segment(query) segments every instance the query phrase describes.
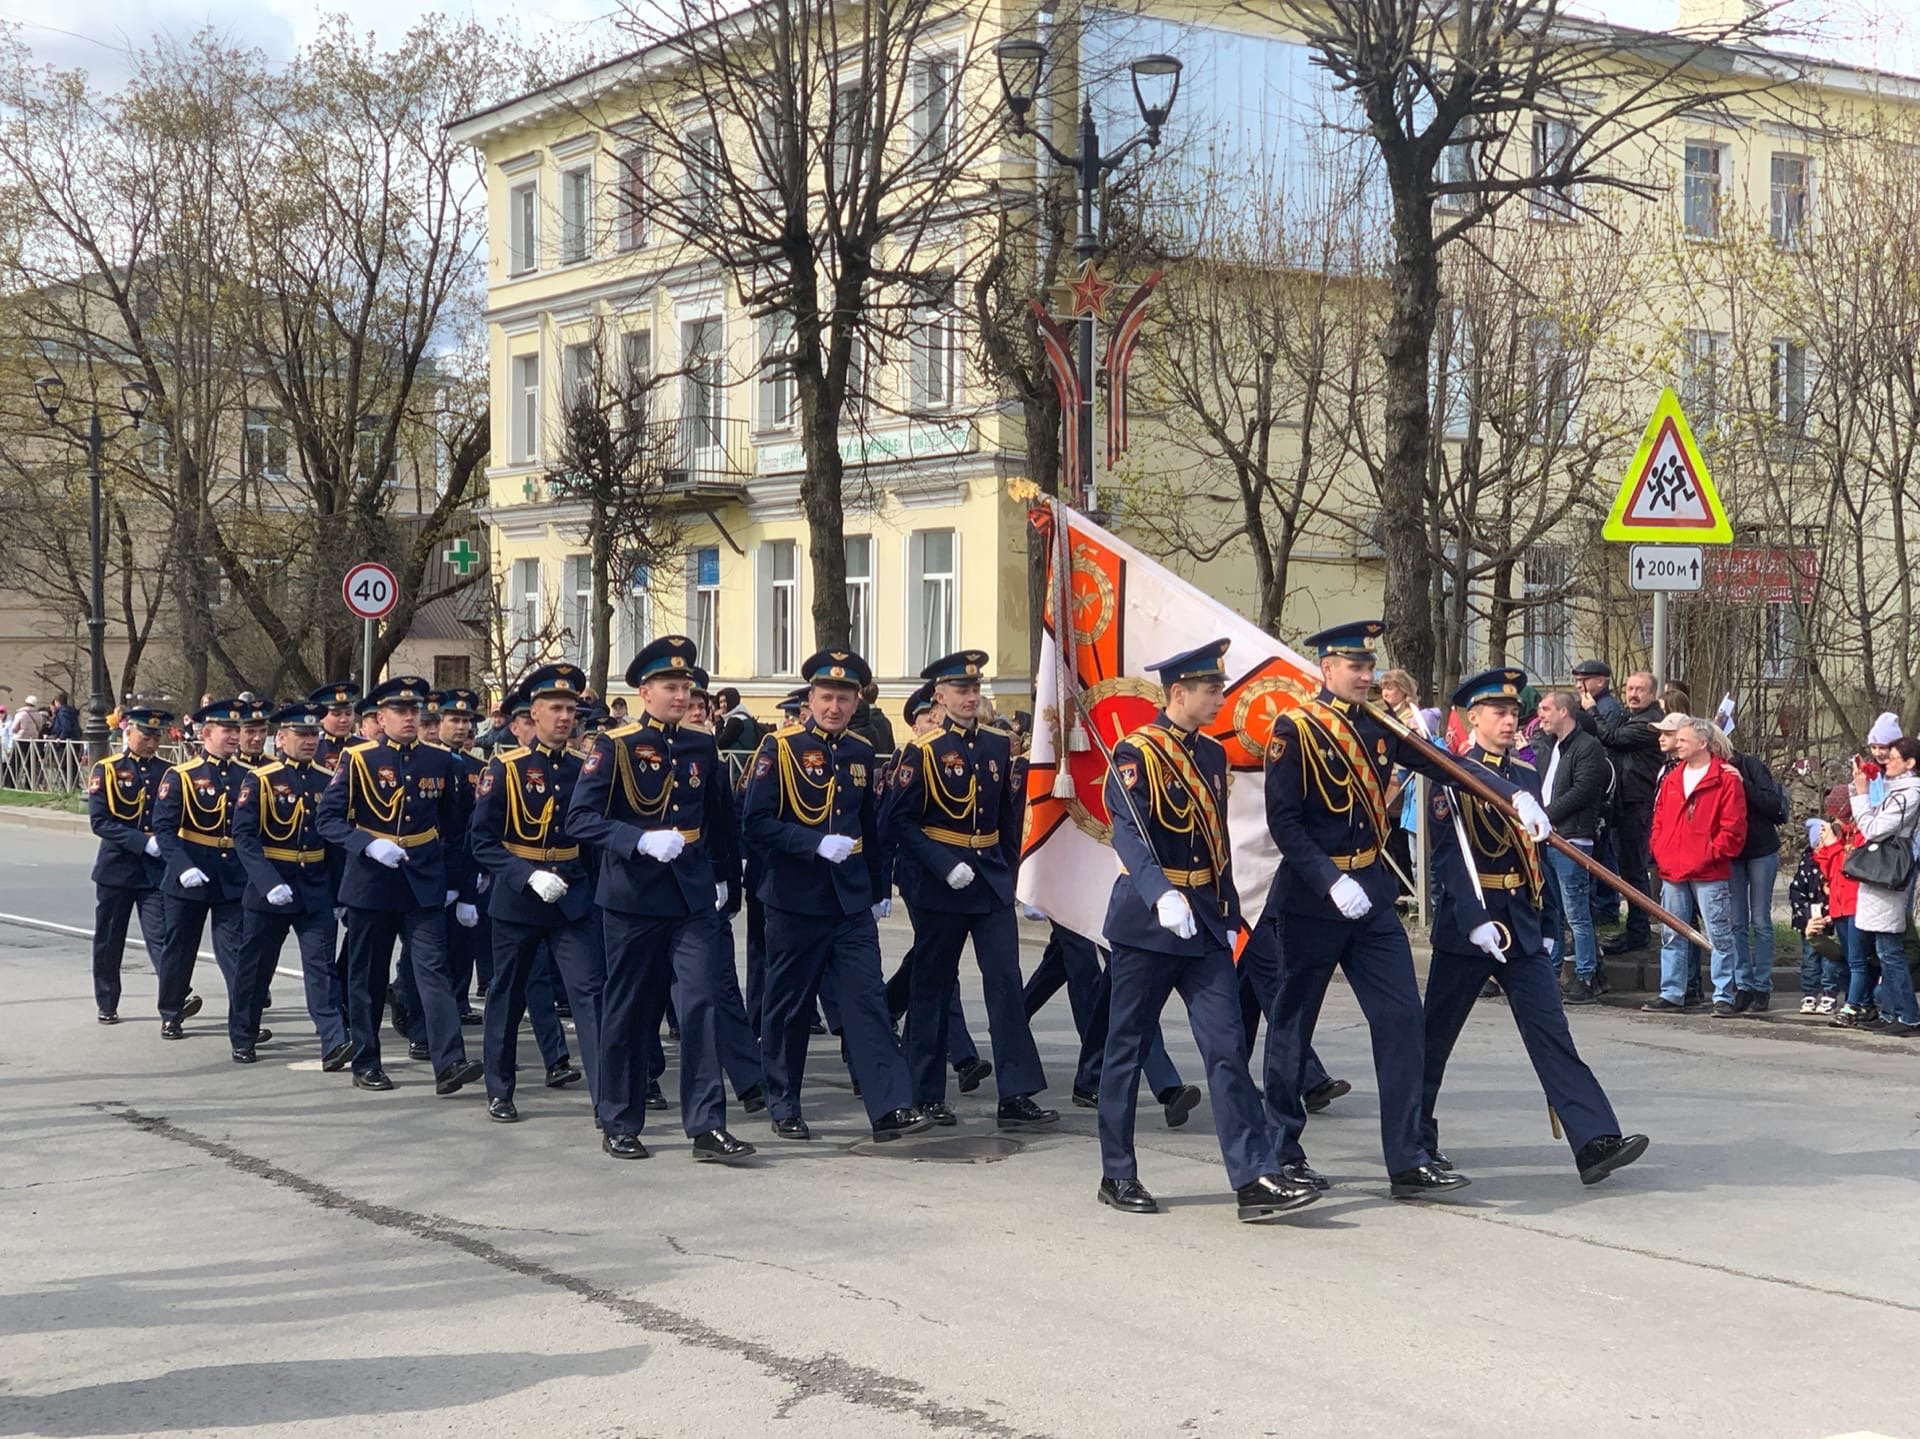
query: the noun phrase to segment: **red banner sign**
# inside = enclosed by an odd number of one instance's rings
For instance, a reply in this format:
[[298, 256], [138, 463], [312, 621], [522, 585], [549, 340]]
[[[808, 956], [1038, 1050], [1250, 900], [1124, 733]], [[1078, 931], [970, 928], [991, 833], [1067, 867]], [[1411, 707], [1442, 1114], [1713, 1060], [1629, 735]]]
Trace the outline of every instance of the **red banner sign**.
[[1707, 579], [1706, 596], [1732, 603], [1768, 603], [1805, 602], [1811, 598], [1819, 578], [1819, 556], [1815, 550], [1758, 546], [1709, 547], [1706, 554]]

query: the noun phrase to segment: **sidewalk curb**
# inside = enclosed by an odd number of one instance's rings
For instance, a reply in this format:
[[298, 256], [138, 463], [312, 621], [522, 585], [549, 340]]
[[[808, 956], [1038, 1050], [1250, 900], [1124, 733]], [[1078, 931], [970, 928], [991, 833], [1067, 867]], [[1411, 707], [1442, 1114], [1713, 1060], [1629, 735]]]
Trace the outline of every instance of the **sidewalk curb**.
[[8, 824], [26, 828], [48, 829], [81, 834], [90, 833], [89, 816], [50, 809], [41, 810], [23, 806], [0, 806], [0, 824]]

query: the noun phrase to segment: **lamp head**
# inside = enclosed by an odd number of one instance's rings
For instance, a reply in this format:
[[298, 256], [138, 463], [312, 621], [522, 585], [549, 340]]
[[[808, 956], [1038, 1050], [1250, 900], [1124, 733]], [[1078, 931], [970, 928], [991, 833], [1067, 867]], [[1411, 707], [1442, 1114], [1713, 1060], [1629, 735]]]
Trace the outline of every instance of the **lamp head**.
[[65, 392], [64, 381], [56, 375], [48, 375], [34, 382], [34, 388], [38, 404], [49, 421], [54, 421], [64, 400]]
[[132, 381], [122, 386], [123, 403], [136, 429], [140, 425], [152, 401], [152, 388], [143, 381]]
[[1179, 87], [1182, 63], [1177, 57], [1165, 54], [1151, 54], [1134, 60], [1130, 66], [1132, 85], [1138, 109], [1148, 131], [1150, 143], [1157, 143], [1158, 134], [1170, 115]]
[[1012, 115], [1016, 133], [1025, 133], [1027, 117], [1036, 101], [1047, 59], [1047, 47], [1036, 39], [1008, 38], [995, 47], [996, 64], [1005, 102]]

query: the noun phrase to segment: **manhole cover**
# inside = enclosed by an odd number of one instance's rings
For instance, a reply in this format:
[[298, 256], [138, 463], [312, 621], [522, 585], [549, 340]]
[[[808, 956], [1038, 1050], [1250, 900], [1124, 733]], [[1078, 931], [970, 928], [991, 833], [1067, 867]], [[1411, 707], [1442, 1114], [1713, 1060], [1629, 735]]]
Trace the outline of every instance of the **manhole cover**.
[[913, 1137], [881, 1143], [864, 1141], [851, 1146], [851, 1152], [865, 1156], [938, 1163], [988, 1163], [1000, 1161], [1020, 1152], [1024, 1146], [1021, 1140], [999, 1135], [962, 1135], [927, 1138]]

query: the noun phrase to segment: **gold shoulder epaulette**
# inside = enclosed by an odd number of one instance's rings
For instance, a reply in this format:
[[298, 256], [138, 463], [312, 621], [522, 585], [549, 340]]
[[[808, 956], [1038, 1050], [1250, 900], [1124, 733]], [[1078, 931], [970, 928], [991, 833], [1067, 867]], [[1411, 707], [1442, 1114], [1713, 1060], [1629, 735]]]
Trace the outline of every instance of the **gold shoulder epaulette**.
[[517, 760], [526, 756], [529, 752], [528, 747], [516, 745], [495, 750], [494, 757], [503, 761]]
[[625, 737], [637, 732], [642, 727], [640, 722], [631, 720], [623, 724], [602, 732], [611, 738]]

